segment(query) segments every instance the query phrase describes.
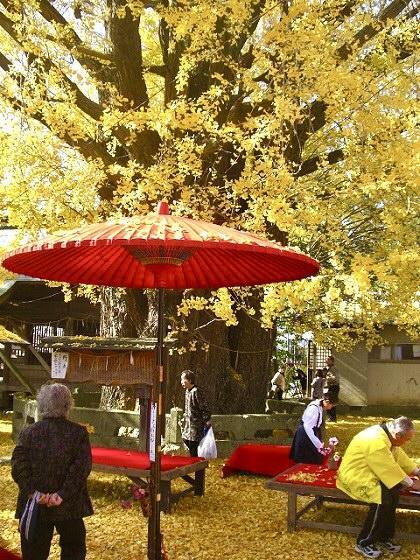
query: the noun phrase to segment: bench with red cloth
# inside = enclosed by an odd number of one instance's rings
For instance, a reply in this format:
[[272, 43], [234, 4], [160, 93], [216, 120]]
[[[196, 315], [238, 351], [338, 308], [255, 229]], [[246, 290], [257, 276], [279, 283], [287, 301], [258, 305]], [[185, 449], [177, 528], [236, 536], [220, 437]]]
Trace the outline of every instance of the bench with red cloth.
[[[301, 527], [320, 529], [350, 533], [356, 533], [360, 532], [360, 527], [322, 522], [322, 521], [305, 520], [300, 518], [312, 507], [320, 507], [323, 502], [334, 502], [352, 504], [366, 505], [365, 503], [354, 500], [336, 487], [336, 477], [337, 471], [329, 469], [324, 465], [295, 464], [265, 484], [269, 489], [287, 492], [288, 496], [288, 530], [292, 532]], [[420, 495], [405, 491], [401, 492], [398, 508], [420, 512]], [[420, 532], [411, 533], [399, 532], [396, 536], [413, 542], [420, 543]], [[297, 496], [312, 496], [315, 498], [298, 510]]]
[[[161, 455], [161, 507], [163, 512], [170, 513], [171, 507], [182, 496], [191, 492], [199, 496], [204, 495], [205, 485], [205, 470], [209, 464], [207, 460], [196, 457]], [[92, 470], [126, 476], [141, 487], [145, 487], [150, 476], [150, 461], [148, 452], [97, 447], [92, 447]], [[171, 481], [177, 478], [181, 478], [189, 485], [186, 489], [175, 493], [171, 491]]]
[[273, 445], [263, 444], [254, 444], [250, 443], [241, 445], [235, 449], [227, 461], [222, 468], [222, 477], [225, 478], [238, 471], [247, 472], [269, 476], [274, 476], [295, 464], [293, 460], [289, 459], [290, 446]]
[[21, 557], [1, 547], [0, 548], [0, 560], [21, 560]]

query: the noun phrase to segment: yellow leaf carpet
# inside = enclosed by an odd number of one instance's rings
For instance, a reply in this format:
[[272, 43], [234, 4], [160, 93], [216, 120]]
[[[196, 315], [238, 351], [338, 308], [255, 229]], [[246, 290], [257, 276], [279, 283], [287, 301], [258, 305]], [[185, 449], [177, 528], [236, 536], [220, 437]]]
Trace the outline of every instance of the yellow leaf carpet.
[[[185, 497], [175, 506], [172, 515], [162, 514], [162, 528], [170, 560], [338, 560], [361, 557], [354, 552], [354, 536], [324, 531], [302, 530], [292, 534], [287, 532], [286, 523], [287, 496], [282, 493], [264, 489], [265, 477], [238, 475], [220, 479], [221, 460], [213, 461], [207, 472], [205, 497]], [[120, 501], [130, 498], [130, 481], [123, 477], [93, 473], [88, 480], [96, 514], [87, 519], [87, 560], [146, 560], [147, 525], [136, 502], [132, 509], [122, 509]], [[19, 537], [14, 512], [17, 491], [10, 475], [10, 465], [0, 466], [0, 546], [19, 552]], [[378, 418], [347, 417], [332, 425], [327, 425], [328, 436], [337, 436], [340, 441], [338, 450], [342, 453], [352, 436], [365, 427], [378, 422]], [[360, 523], [366, 510], [357, 506], [330, 504], [308, 515], [332, 522]], [[11, 415], [0, 417], [0, 456], [10, 455], [13, 448], [11, 437]], [[420, 513], [398, 511], [398, 529], [420, 531]], [[401, 560], [420, 560], [420, 545], [406, 543], [397, 558]], [[420, 462], [420, 422], [416, 422], [417, 436], [407, 449], [408, 453]], [[59, 547], [55, 536], [49, 560], [59, 560]]]

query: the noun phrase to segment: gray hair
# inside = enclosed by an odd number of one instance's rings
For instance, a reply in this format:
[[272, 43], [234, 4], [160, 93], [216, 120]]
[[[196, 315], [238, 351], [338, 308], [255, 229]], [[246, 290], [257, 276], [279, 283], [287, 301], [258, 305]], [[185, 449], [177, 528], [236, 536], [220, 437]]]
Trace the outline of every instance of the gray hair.
[[196, 377], [194, 372], [190, 370], [184, 370], [181, 374], [181, 376], [185, 376], [183, 377], [188, 380], [190, 383], [195, 384], [196, 382]]
[[71, 393], [68, 387], [59, 383], [54, 383], [50, 384], [46, 384], [41, 387], [37, 395], [38, 411], [40, 418], [53, 417], [57, 418], [59, 417], [63, 417], [67, 418], [74, 403]]
[[389, 424], [394, 433], [404, 436], [410, 432], [415, 430], [414, 424], [412, 420], [406, 417], [402, 416], [390, 421], [389, 420]]

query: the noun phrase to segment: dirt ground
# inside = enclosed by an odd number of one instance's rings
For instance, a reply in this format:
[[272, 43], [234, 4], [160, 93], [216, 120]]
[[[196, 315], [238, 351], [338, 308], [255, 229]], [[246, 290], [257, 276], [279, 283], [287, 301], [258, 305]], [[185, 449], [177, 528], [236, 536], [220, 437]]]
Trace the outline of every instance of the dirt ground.
[[[208, 470], [205, 497], [185, 497], [175, 506], [172, 515], [162, 514], [162, 529], [170, 560], [313, 560], [340, 560], [348, 558], [361, 558], [354, 551], [354, 536], [338, 533], [302, 529], [292, 534], [286, 531], [287, 494], [264, 489], [265, 477], [237, 475], [222, 480], [220, 473], [223, 460], [214, 460]], [[147, 525], [136, 502], [132, 509], [122, 509], [121, 501], [130, 498], [130, 481], [123, 477], [94, 473], [89, 477], [89, 487], [96, 514], [86, 519], [88, 560], [146, 560]], [[19, 537], [14, 512], [17, 490], [10, 474], [10, 465], [0, 466], [0, 546], [19, 552]], [[342, 453], [353, 435], [365, 427], [378, 422], [377, 418], [347, 417], [327, 426], [329, 437], [338, 436], [340, 443], [338, 451]], [[359, 524], [366, 510], [357, 506], [329, 504], [310, 515], [333, 522]], [[0, 417], [0, 456], [10, 455], [13, 448], [11, 437], [11, 415]], [[398, 515], [398, 529], [420, 532], [420, 513], [400, 511]], [[406, 544], [397, 558], [403, 560], [420, 560], [420, 545]], [[416, 422], [418, 436], [405, 450], [420, 463], [420, 422]], [[59, 560], [58, 540], [54, 538], [50, 560]]]

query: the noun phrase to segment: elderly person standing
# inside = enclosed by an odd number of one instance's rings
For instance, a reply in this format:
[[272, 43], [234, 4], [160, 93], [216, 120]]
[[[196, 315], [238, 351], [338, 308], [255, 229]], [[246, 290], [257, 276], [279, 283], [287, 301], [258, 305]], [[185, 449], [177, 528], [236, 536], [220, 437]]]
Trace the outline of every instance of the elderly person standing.
[[182, 429], [182, 437], [185, 444], [189, 450], [191, 456], [198, 456], [198, 446], [204, 435], [205, 429], [211, 425], [210, 419], [211, 415], [210, 411], [203, 393], [201, 389], [195, 385], [195, 373], [189, 370], [184, 370], [181, 375], [181, 384], [185, 391], [185, 405]]
[[68, 416], [73, 403], [70, 391], [65, 385], [55, 383], [42, 386], [37, 396], [38, 412], [41, 420], [29, 426], [21, 432], [12, 456], [12, 475], [19, 488], [16, 517], [21, 518], [28, 498], [37, 490], [40, 494], [39, 502], [41, 505], [36, 523], [35, 538], [31, 542], [21, 533], [21, 546], [23, 560], [47, 560], [54, 530], [60, 535], [61, 560], [84, 560], [86, 556], [86, 534], [83, 517], [91, 515], [93, 511], [87, 488], [87, 480], [92, 464], [90, 443], [86, 429], [80, 425], [68, 420]]
[[378, 558], [382, 553], [381, 549], [394, 553], [400, 552], [401, 546], [392, 542], [395, 530], [396, 512], [400, 490], [403, 486], [410, 487], [415, 490], [420, 490], [420, 481], [411, 479], [409, 475], [420, 475], [420, 470], [400, 447], [406, 443], [414, 437], [414, 426], [412, 421], [404, 416], [380, 425], [371, 426], [356, 435], [350, 443], [344, 455], [337, 477], [336, 486], [354, 499], [370, 504], [369, 511], [361, 531], [357, 538], [356, 551], [367, 558]]

